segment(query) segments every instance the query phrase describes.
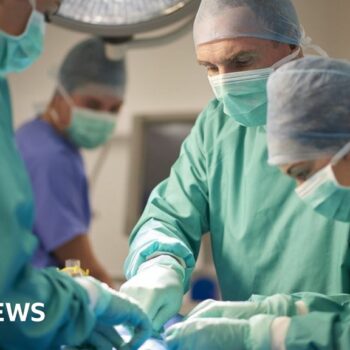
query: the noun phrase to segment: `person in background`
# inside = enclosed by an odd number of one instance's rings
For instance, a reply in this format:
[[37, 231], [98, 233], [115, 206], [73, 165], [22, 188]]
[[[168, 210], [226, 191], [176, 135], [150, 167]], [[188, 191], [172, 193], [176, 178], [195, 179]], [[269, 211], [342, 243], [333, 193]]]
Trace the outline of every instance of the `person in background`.
[[[136, 349], [150, 336], [151, 326], [147, 317], [132, 299], [109, 288], [92, 277], [79, 277], [74, 279], [54, 268], [38, 269], [31, 266], [30, 262], [37, 245], [37, 238], [31, 233], [34, 216], [34, 206], [29, 178], [16, 147], [14, 137], [9, 89], [6, 78], [11, 72], [19, 72], [29, 67], [39, 56], [43, 49], [45, 26], [43, 13], [57, 9], [57, 0], [2, 0], [0, 4], [0, 170], [0, 245], [1, 254], [0, 275], [0, 302], [2, 303], [0, 329], [0, 348], [12, 350], [25, 349], [31, 350], [43, 349], [56, 350], [61, 349], [61, 345], [92, 345], [99, 349], [110, 349], [122, 345], [122, 340], [113, 328], [116, 324], [124, 324], [130, 326], [133, 332], [130, 347]], [[11, 321], [12, 316], [10, 312], [21, 307], [24, 314], [29, 305], [29, 309], [25, 322], [20, 316]], [[36, 303], [40, 303], [45, 318], [38, 322], [38, 315], [32, 311]]]
[[[266, 86], [268, 78], [273, 71], [287, 62], [302, 56], [301, 47], [303, 43], [302, 30], [292, 2], [288, 0], [202, 0], [194, 25], [194, 37], [197, 59], [206, 68], [215, 96], [199, 117], [191, 133], [184, 143], [179, 157], [172, 168], [169, 178], [155, 188], [142, 215], [130, 238], [130, 251], [125, 264], [125, 271], [128, 281], [121, 287], [122, 291], [136, 298], [153, 323], [153, 329], [161, 329], [163, 323], [179, 310], [183, 295], [187, 290], [203, 234], [210, 232], [215, 267], [224, 301], [244, 301], [256, 294], [271, 296], [277, 293], [290, 294], [303, 291], [325, 294], [350, 292], [349, 255], [349, 223], [338, 222], [318, 215], [311, 208], [302, 206], [294, 193], [294, 182], [267, 164], [267, 149], [266, 126], [267, 102]], [[168, 330], [167, 339], [171, 349], [233, 349], [250, 331], [256, 347], [261, 346], [265, 338], [259, 338], [259, 334], [269, 334], [273, 319], [258, 318], [248, 325], [225, 319], [211, 320], [204, 325], [202, 319], [193, 320], [192, 327], [185, 323]], [[229, 332], [220, 332], [226, 321]], [[319, 234], [310, 239], [310, 232]]]
[[91, 38], [80, 43], [71, 49], [59, 69], [57, 88], [44, 113], [23, 125], [16, 133], [16, 139], [20, 152], [30, 176], [34, 194], [35, 210], [34, 234], [38, 237], [39, 245], [32, 261], [35, 267], [63, 266], [67, 259], [78, 259], [83, 267], [89, 270], [91, 275], [113, 287], [112, 279], [95, 256], [88, 234], [90, 228], [91, 216], [87, 178], [80, 150], [96, 148], [106, 143], [114, 131], [118, 114], [123, 102], [126, 82], [126, 72], [124, 59], [113, 60], [106, 57], [103, 39]]
[[[267, 120], [268, 160], [271, 165], [279, 166], [282, 171], [297, 181], [297, 194], [305, 203], [298, 201], [301, 208], [309, 207], [321, 216], [344, 223], [350, 223], [350, 62], [318, 57], [307, 57], [288, 63], [271, 74], [267, 84], [268, 106]], [[318, 293], [302, 292], [289, 295], [281, 294], [268, 297], [253, 295], [248, 302], [206, 301], [197, 306], [186, 318], [185, 322], [168, 329], [167, 338], [170, 349], [212, 349], [251, 350], [264, 348], [276, 350], [295, 349], [309, 349], [346, 350], [350, 348], [350, 294], [324, 295]], [[324, 267], [330, 257], [343, 266], [339, 265], [339, 272], [346, 282], [349, 273], [345, 250], [344, 255], [338, 256], [319, 255], [319, 260], [312, 263], [312, 268], [319, 274], [320, 278], [324, 278]], [[340, 251], [347, 246], [344, 239], [348, 239], [348, 233], [335, 231], [324, 233], [332, 236], [332, 241]], [[310, 243], [317, 240], [322, 233], [316, 230], [304, 233]], [[299, 259], [300, 253], [295, 251], [295, 259]], [[332, 252], [332, 247], [328, 247], [328, 251]]]

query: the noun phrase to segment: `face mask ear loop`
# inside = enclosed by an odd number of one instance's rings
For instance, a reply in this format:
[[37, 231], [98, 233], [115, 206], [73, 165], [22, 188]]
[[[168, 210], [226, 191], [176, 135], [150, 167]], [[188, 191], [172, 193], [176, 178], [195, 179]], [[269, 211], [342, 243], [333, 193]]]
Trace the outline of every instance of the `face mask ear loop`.
[[331, 160], [331, 164], [332, 166], [337, 164], [341, 159], [349, 153], [350, 153], [350, 142], [349, 142], [335, 154]]
[[60, 128], [61, 124], [60, 118], [58, 113], [55, 109], [51, 107], [48, 112], [50, 117], [51, 118], [53, 123], [59, 128]]
[[320, 56], [325, 57], [329, 57], [328, 53], [318, 45], [312, 43], [312, 38], [306, 35], [304, 28], [301, 25], [301, 36], [300, 45], [304, 51], [305, 50], [311, 49], [318, 53]]
[[287, 63], [293, 60], [299, 56], [301, 50], [299, 46], [297, 49], [287, 56], [278, 61], [271, 66], [274, 70], [278, 69], [279, 68], [286, 63]]
[[66, 90], [63, 86], [59, 80], [57, 83], [57, 88], [59, 92], [66, 101], [70, 106], [72, 109], [75, 105], [75, 104], [71, 97], [69, 95]]
[[36, 0], [29, 0], [29, 2], [33, 9], [34, 11], [36, 8]]

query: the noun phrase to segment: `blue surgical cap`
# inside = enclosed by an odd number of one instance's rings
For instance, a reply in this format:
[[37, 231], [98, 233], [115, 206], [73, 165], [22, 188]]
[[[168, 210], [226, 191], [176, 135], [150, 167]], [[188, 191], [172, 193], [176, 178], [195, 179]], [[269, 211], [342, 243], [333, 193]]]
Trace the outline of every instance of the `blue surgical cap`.
[[239, 37], [251, 37], [276, 41], [289, 44], [299, 45], [301, 38], [301, 29], [295, 8], [290, 0], [202, 0], [194, 24], [194, 38], [195, 46], [224, 39], [231, 39]]
[[268, 93], [268, 120], [267, 124], [269, 163], [273, 165], [279, 165], [323, 158], [334, 155], [340, 148], [350, 141], [350, 63], [346, 61], [316, 57], [307, 57], [287, 64], [281, 67], [270, 76], [267, 87]]
[[108, 89], [111, 93], [115, 93], [118, 97], [123, 98], [125, 92], [126, 80], [126, 70], [124, 58], [116, 60], [110, 59], [106, 56], [106, 48], [102, 39], [98, 38], [91, 38], [80, 43], [71, 49], [64, 60], [59, 71], [59, 81], [69, 94], [90, 85]]

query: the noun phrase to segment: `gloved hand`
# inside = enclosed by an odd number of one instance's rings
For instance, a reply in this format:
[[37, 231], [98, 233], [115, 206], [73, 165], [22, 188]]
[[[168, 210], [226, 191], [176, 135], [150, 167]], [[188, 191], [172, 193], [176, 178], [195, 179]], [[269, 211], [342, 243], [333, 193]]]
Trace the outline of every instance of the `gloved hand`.
[[161, 255], [142, 264], [139, 268], [137, 274], [124, 284], [122, 286], [120, 290], [124, 293], [134, 298], [150, 319], [152, 323], [154, 331], [159, 332], [166, 321], [167, 321], [178, 312], [181, 306], [184, 290], [183, 286], [185, 274], [184, 269], [175, 258], [167, 255]]
[[253, 317], [249, 320], [242, 320], [222, 318], [216, 318], [194, 319], [177, 324], [169, 328], [166, 332], [166, 341], [170, 350], [247, 350], [268, 349], [270, 342], [270, 327], [274, 317], [270, 315], [259, 315]]
[[139, 348], [143, 343], [147, 339], [151, 336], [152, 330], [151, 324], [148, 318], [137, 304], [135, 300], [115, 291], [104, 284], [91, 277], [78, 277], [74, 279], [88, 292], [91, 308], [96, 317], [96, 325], [94, 331], [86, 343], [93, 345], [99, 349], [112, 349], [112, 346], [120, 346], [120, 337], [112, 327], [118, 325], [123, 325], [129, 328], [133, 331], [133, 335], [128, 345], [130, 350]]
[[279, 294], [277, 294], [270, 297], [267, 297], [259, 302], [248, 301], [242, 302], [233, 302], [223, 301], [207, 300], [201, 303], [190, 312], [186, 318], [187, 319], [212, 318], [218, 318], [223, 317], [235, 319], [248, 319], [255, 315], [262, 314], [272, 314], [278, 316], [292, 316], [297, 314], [297, 307], [294, 300], [291, 296]]
[[104, 349], [109, 350], [115, 348], [120, 350], [125, 343], [122, 337], [118, 333], [113, 326], [105, 325], [98, 322], [91, 335], [83, 345], [76, 348], [70, 348], [68, 350], [77, 349], [87, 350]]

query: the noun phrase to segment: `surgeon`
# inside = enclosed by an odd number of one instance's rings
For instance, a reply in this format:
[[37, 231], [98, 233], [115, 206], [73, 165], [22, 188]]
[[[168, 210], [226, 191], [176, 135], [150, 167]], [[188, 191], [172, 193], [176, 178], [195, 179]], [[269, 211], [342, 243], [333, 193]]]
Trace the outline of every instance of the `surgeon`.
[[[268, 99], [268, 114], [267, 125], [269, 156], [269, 164], [278, 166], [298, 183], [297, 194], [305, 203], [299, 205], [312, 207], [320, 215], [343, 222], [350, 222], [350, 159], [350, 104], [349, 100], [350, 86], [350, 63], [346, 61], [316, 57], [309, 57], [286, 64], [270, 76], [267, 87]], [[227, 349], [253, 349], [257, 348], [286, 349], [350, 349], [350, 294], [344, 294], [328, 296], [315, 293], [297, 293], [292, 295], [275, 295], [270, 297], [254, 296], [248, 302], [206, 301], [197, 306], [188, 316], [185, 322], [175, 326], [166, 333], [170, 349]], [[317, 239], [318, 231], [308, 233], [310, 241]], [[342, 239], [341, 233], [329, 232], [340, 240]], [[321, 268], [326, 257], [320, 256], [319, 264]]]
[[123, 59], [112, 60], [107, 57], [102, 39], [95, 38], [82, 41], [72, 49], [64, 60], [59, 71], [56, 90], [44, 113], [28, 122], [17, 131], [16, 140], [29, 173], [34, 193], [36, 214], [33, 233], [39, 238], [39, 245], [32, 262], [36, 267], [57, 266], [64, 266], [66, 259], [78, 259], [83, 267], [89, 269], [91, 275], [113, 287], [113, 280], [95, 257], [88, 235], [91, 218], [87, 179], [80, 149], [93, 149], [106, 143], [112, 135], [115, 128], [118, 113], [123, 102], [126, 82], [126, 71]]
[[[44, 31], [45, 27], [43, 13], [57, 9], [57, 2], [45, 0], [32, 1], [22, 0], [3, 0], [0, 4], [0, 126], [0, 240], [1, 244], [0, 289], [1, 316], [0, 327], [0, 348], [13, 350], [22, 349], [60, 349], [62, 344], [75, 345], [87, 344], [100, 349], [109, 349], [122, 345], [122, 340], [114, 330], [114, 325], [123, 324], [131, 327], [132, 334], [130, 347], [135, 350], [150, 334], [150, 324], [147, 317], [132, 299], [107, 287], [91, 277], [79, 277], [75, 279], [54, 268], [38, 270], [30, 266], [30, 262], [37, 245], [37, 240], [31, 231], [34, 217], [34, 208], [30, 182], [15, 144], [13, 132], [9, 89], [5, 78], [9, 73], [22, 71], [37, 59], [43, 49]], [[43, 319], [33, 312], [37, 307], [45, 313]], [[23, 315], [17, 314], [20, 306]]]
[[[308, 57], [286, 64], [271, 75], [267, 83], [268, 102], [267, 129], [269, 153], [269, 162], [280, 167], [300, 184], [297, 189], [298, 195], [305, 194], [305, 202], [313, 207], [315, 211], [329, 218], [350, 223], [349, 206], [350, 201], [349, 164], [350, 142], [350, 125], [349, 121], [350, 105], [348, 97], [350, 92], [350, 62], [314, 57]], [[265, 349], [350, 349], [350, 294], [324, 295], [317, 293], [304, 292], [290, 295], [277, 294], [266, 298], [258, 295], [252, 296], [248, 302], [237, 302], [208, 300], [200, 304], [189, 314], [184, 322], [173, 327], [167, 331], [167, 340], [170, 349], [239, 349], [244, 350]], [[315, 239], [316, 232], [309, 237], [309, 241]], [[324, 257], [320, 257], [320, 263], [322, 267]]]
[[350, 87], [350, 63], [346, 61], [309, 57], [293, 64], [289, 64], [271, 76], [268, 86], [269, 105], [268, 114], [268, 129], [269, 163], [280, 167], [283, 172], [296, 180], [298, 185], [296, 193], [304, 203], [322, 216], [342, 222], [350, 223], [350, 103], [349, 99]]
[[[266, 117], [267, 111], [266, 82], [271, 73], [287, 62], [302, 56], [302, 31], [294, 8], [290, 0], [220, 0], [216, 1], [202, 0], [194, 25], [194, 39], [197, 58], [200, 64], [205, 66], [215, 96], [198, 118], [195, 126], [183, 145], [179, 158], [173, 166], [169, 177], [152, 192], [144, 213], [132, 233], [130, 240], [130, 251], [124, 268], [128, 279], [120, 290], [137, 299], [152, 321], [154, 329], [161, 329], [163, 323], [180, 310], [183, 294], [187, 291], [203, 234], [210, 232], [214, 261], [224, 302], [247, 300], [252, 294], [271, 295], [278, 293], [289, 294], [302, 291], [322, 293], [349, 292], [349, 254], [348, 245], [350, 224], [321, 217], [309, 207], [302, 206], [294, 191], [294, 181], [267, 163]], [[180, 337], [172, 339], [172, 348], [197, 349], [180, 342]], [[258, 327], [269, 328], [271, 323], [261, 322]], [[194, 328], [198, 330], [202, 325], [194, 323]], [[310, 233], [316, 233], [314, 239], [310, 240]]]
[[[268, 115], [267, 124], [269, 163], [278, 167], [297, 182], [296, 195], [301, 199], [300, 205], [305, 208], [312, 208], [319, 216], [345, 223], [350, 223], [350, 66], [350, 61], [313, 57], [309, 57], [288, 64], [272, 74], [268, 82]], [[282, 322], [287, 331], [284, 343], [287, 349], [309, 348], [313, 343], [324, 349], [350, 349], [350, 312], [348, 300], [346, 308], [343, 304], [337, 311], [328, 309], [325, 301], [321, 305], [327, 313], [308, 314], [302, 317], [285, 318]], [[332, 258], [344, 261], [342, 268], [345, 281], [348, 273], [348, 264], [345, 260], [346, 254]], [[341, 232], [328, 232], [342, 242], [343, 237]], [[321, 233], [316, 230], [311, 232], [310, 241]], [[321, 267], [325, 258], [321, 256]], [[328, 306], [331, 298], [327, 298]], [[349, 295], [342, 296], [349, 299]]]
[[[317, 57], [308, 57], [286, 64], [271, 75], [267, 85], [268, 102], [267, 127], [269, 158], [269, 164], [280, 166], [281, 170], [296, 180], [298, 184], [297, 194], [320, 215], [344, 222], [350, 222], [350, 175], [349, 162], [350, 146], [350, 103], [348, 98], [350, 91], [350, 62]], [[212, 349], [226, 349], [230, 343], [229, 349], [253, 349], [265, 346], [272, 349], [350, 349], [350, 294], [326, 295], [315, 293], [296, 293], [291, 295], [280, 294], [265, 298], [261, 296], [252, 296], [248, 302], [206, 301], [197, 306], [187, 317], [185, 322], [171, 328], [167, 333], [167, 338], [170, 349]], [[318, 233], [314, 232], [308, 239], [313, 240]], [[320, 257], [321, 267], [324, 257]]]

